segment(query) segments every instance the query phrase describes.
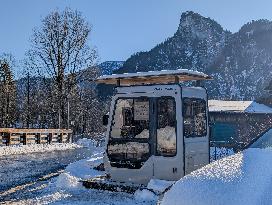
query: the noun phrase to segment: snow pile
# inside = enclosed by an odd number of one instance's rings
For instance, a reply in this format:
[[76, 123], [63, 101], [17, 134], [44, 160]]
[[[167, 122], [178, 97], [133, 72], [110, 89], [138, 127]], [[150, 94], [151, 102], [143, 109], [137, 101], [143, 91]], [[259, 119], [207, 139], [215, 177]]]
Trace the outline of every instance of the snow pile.
[[63, 173], [59, 175], [56, 182], [56, 187], [61, 189], [82, 188], [82, 185], [76, 177], [71, 175], [67, 173]]
[[263, 104], [258, 103], [253, 101], [250, 105], [246, 110], [246, 112], [251, 113], [272, 113], [272, 108], [267, 106]]
[[58, 176], [56, 183], [56, 187], [64, 189], [79, 188], [83, 188], [81, 183], [80, 180], [92, 178], [92, 177], [105, 175], [105, 171], [98, 171], [91, 168], [98, 166], [103, 162], [103, 152], [99, 152], [99, 148], [92, 157], [92, 158], [87, 159], [83, 159], [75, 162], [68, 165], [63, 173]]
[[68, 165], [62, 174], [59, 175], [56, 182], [56, 187], [64, 189], [81, 188], [83, 188], [80, 182], [80, 180], [87, 179], [97, 176], [105, 175], [105, 172], [92, 169], [92, 168], [97, 166], [101, 164], [103, 161], [103, 153], [105, 149], [106, 148], [97, 146], [97, 142], [95, 140], [84, 138], [77, 140], [78, 147], [79, 146], [87, 147], [88, 149], [92, 149], [93, 153], [93, 154], [90, 158], [77, 161]]
[[238, 205], [246, 204], [250, 205], [265, 204], [271, 204], [272, 198], [272, 190], [271, 192], [272, 184], [271, 178], [272, 172], [272, 149], [254, 149], [252, 148], [245, 151], [217, 161], [191, 173], [192, 174], [186, 176], [174, 184], [172, 188], [166, 193], [162, 201], [162, 205], [173, 205], [177, 204], [196, 205], [213, 205], [234, 204]]
[[90, 147], [88, 148], [92, 147], [95, 147], [97, 144], [98, 143], [94, 140], [86, 138], [82, 138], [80, 139], [75, 143], [83, 147]]
[[148, 184], [147, 187], [147, 188], [152, 190], [158, 193], [162, 193], [163, 192], [168, 188], [173, 185], [175, 181], [170, 181], [155, 179], [151, 179]]
[[265, 148], [272, 147], [272, 129], [269, 130], [264, 134], [255, 142], [249, 147], [251, 148]]
[[134, 194], [134, 198], [139, 201], [149, 202], [153, 201], [154, 202], [158, 201], [159, 197], [159, 195], [163, 193], [167, 188], [171, 187], [174, 182], [175, 181], [170, 181], [155, 179], [151, 179], [148, 184], [147, 187], [147, 189], [137, 190]]
[[105, 173], [101, 171], [98, 171], [91, 168], [98, 166], [102, 163], [103, 163], [103, 153], [100, 152], [92, 156], [92, 158], [79, 160], [79, 161], [72, 163], [66, 167], [65, 172], [71, 175], [80, 179], [87, 179], [96, 176], [104, 175]]
[[155, 205], [158, 197], [152, 192], [148, 190], [140, 190], [136, 191], [134, 195], [129, 194], [121, 192], [116, 192], [102, 191], [90, 189], [87, 189], [82, 186], [81, 180], [86, 179], [97, 176], [105, 175], [105, 172], [94, 170], [90, 168], [97, 166], [101, 163], [103, 158], [103, 154], [98, 146], [94, 151], [96, 153], [91, 158], [82, 160], [72, 163], [66, 167], [65, 172], [58, 176], [56, 181], [47, 190], [60, 192], [63, 196], [59, 199], [51, 199], [57, 204], [106, 204], [125, 205], [129, 204], [142, 205]]
[[72, 143], [57, 143], [55, 144], [38, 144], [26, 145], [22, 145], [4, 146], [0, 147], [0, 156], [4, 156], [11, 155], [19, 154], [38, 153], [45, 152], [58, 151], [72, 149], [80, 148], [82, 146]]
[[145, 202], [150, 201], [156, 201], [158, 200], [158, 196], [156, 195], [152, 192], [146, 189], [142, 189], [144, 190], [138, 190], [134, 193], [134, 197], [137, 201], [141, 201]]

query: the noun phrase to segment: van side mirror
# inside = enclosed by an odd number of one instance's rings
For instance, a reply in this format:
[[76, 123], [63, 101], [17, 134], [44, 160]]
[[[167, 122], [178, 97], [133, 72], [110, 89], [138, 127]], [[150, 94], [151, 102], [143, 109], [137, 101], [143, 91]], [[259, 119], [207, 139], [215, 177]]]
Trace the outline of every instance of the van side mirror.
[[105, 126], [109, 125], [108, 124], [109, 115], [107, 114], [103, 116], [103, 125]]

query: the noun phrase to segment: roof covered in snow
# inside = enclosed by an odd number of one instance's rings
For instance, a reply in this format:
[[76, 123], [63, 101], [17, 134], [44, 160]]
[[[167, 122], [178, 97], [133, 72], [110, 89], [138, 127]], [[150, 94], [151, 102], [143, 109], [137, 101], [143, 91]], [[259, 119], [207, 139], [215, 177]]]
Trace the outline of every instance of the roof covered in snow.
[[170, 70], [152, 71], [144, 72], [130, 73], [118, 74], [106, 75], [100, 76], [97, 80], [98, 83], [113, 84], [122, 84], [126, 85], [137, 84], [147, 84], [170, 83], [186, 81], [195, 80], [207, 80], [212, 79], [211, 77], [201, 72], [191, 70], [183, 69], [180, 69], [176, 70]]
[[230, 101], [214, 100], [210, 100], [208, 101], [209, 107], [209, 111], [212, 112], [234, 112], [243, 113], [241, 112], [248, 113], [272, 113], [272, 108], [269, 107], [265, 105], [252, 101]]

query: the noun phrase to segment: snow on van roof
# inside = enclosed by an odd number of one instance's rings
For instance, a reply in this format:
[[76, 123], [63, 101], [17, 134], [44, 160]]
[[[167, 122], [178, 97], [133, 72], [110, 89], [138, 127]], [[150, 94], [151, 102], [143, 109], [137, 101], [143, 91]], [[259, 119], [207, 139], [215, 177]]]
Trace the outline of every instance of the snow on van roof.
[[208, 77], [208, 75], [207, 75], [202, 72], [195, 71], [186, 69], [179, 69], [175, 70], [170, 70], [152, 71], [145, 72], [127, 73], [120, 74], [104, 75], [99, 77], [98, 79], [118, 78], [136, 77], [147, 76], [152, 76], [157, 75], [157, 76], [161, 75], [176, 74], [183, 74], [194, 75], [204, 77]]
[[201, 72], [191, 70], [183, 69], [179, 69], [177, 70], [170, 70], [152, 71], [144, 72], [130, 73], [118, 74], [106, 75], [100, 76], [97, 80], [98, 83], [113, 84], [118, 84], [118, 83], [127, 85], [134, 84], [147, 84], [166, 83], [170, 83], [193, 80], [207, 80], [212, 79], [211, 77]]
[[248, 204], [252, 205], [265, 204], [271, 204], [272, 198], [271, 182], [272, 166], [271, 167], [272, 159], [272, 148], [263, 149], [251, 148], [239, 153], [214, 162], [202, 168], [195, 171], [176, 182], [170, 190], [165, 194], [161, 204], [164, 205], [176, 205], [180, 204], [193, 205], [217, 205], [232, 204], [241, 205]]
[[209, 100], [208, 103], [210, 112], [236, 112], [243, 113], [241, 112], [250, 113], [272, 113], [272, 108], [269, 107], [265, 105], [258, 103], [254, 101], [231, 101], [213, 100]]

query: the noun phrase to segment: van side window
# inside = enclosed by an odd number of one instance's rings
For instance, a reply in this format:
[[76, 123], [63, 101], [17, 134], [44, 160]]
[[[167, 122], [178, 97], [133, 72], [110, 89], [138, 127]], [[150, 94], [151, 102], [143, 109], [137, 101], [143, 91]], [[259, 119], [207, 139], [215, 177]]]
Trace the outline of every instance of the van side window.
[[157, 150], [156, 154], [160, 156], [175, 156], [176, 154], [176, 112], [175, 99], [171, 97], [163, 97], [158, 99], [157, 103], [158, 107], [158, 113], [157, 134]]
[[183, 101], [183, 108], [184, 128], [184, 137], [201, 137], [206, 136], [207, 132], [206, 108], [206, 101], [202, 99], [192, 98], [184, 98]]

